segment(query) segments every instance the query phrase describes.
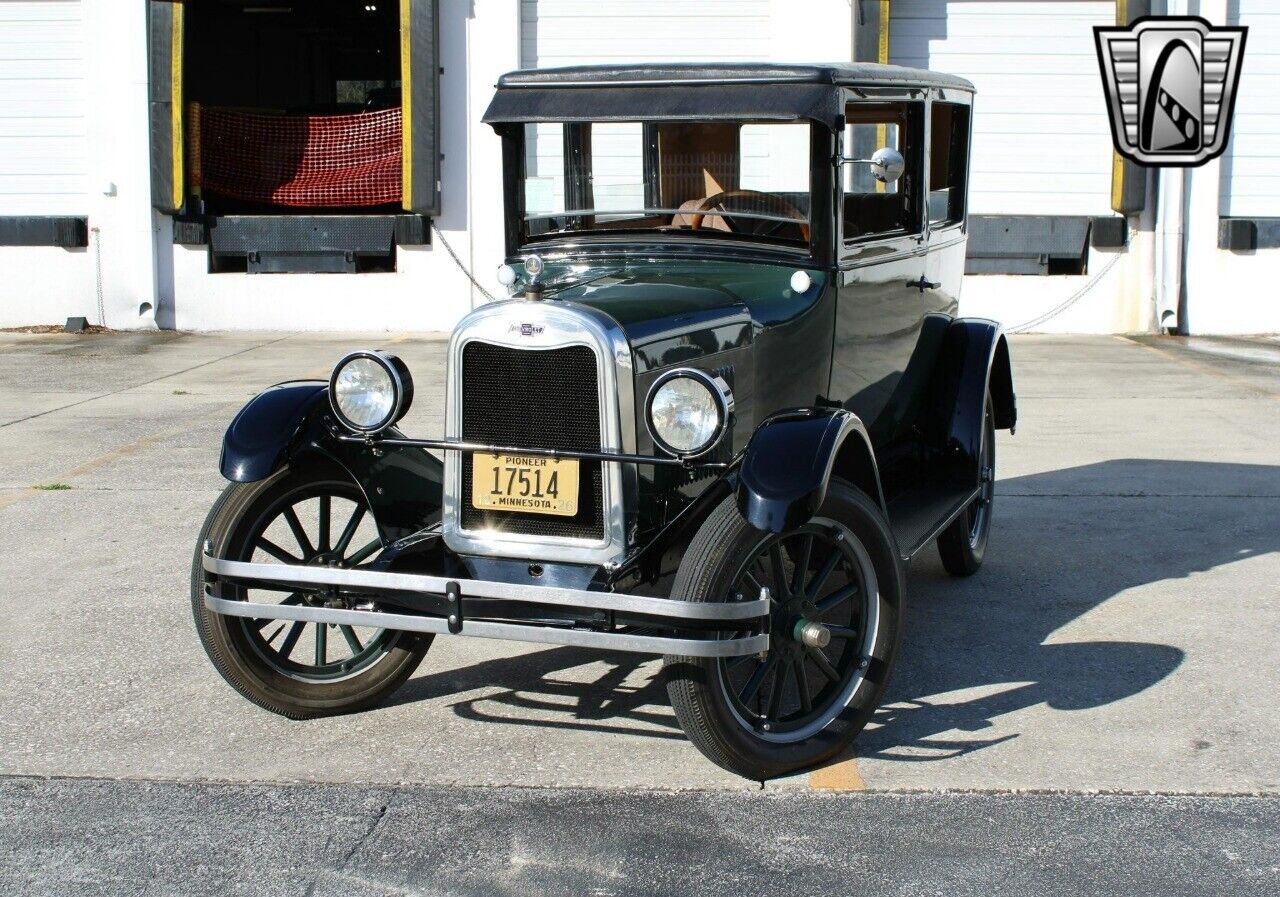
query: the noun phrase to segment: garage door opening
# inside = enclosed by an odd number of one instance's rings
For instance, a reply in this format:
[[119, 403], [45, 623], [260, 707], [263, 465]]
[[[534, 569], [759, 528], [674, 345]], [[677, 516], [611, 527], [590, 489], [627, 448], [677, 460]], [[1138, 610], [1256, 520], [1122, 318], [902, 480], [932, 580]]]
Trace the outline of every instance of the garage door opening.
[[301, 0], [292, 4], [208, 0], [189, 6], [186, 23], [185, 86], [190, 189], [198, 196], [203, 211], [214, 214], [243, 214], [291, 211], [319, 213], [356, 209], [397, 212], [401, 202], [401, 115], [398, 0]]
[[157, 208], [177, 213], [176, 241], [208, 243], [211, 271], [265, 273], [394, 271], [397, 244], [425, 242], [428, 226], [422, 217], [438, 210], [436, 7], [427, 0], [151, 0], [153, 172]]

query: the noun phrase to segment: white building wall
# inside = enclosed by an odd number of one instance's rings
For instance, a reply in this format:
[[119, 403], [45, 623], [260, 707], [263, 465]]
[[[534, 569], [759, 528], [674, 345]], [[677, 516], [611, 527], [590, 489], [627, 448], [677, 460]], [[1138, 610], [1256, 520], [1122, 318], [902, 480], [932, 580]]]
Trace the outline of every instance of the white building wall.
[[85, 117], [85, 36], [79, 0], [0, 0], [0, 215], [84, 215], [87, 189], [87, 147]]
[[[84, 0], [87, 41], [89, 172], [88, 213], [96, 290], [100, 286], [106, 324], [112, 328], [156, 327], [158, 299], [157, 242], [168, 239], [168, 221], [154, 213], [151, 206], [146, 3], [120, 4], [111, 0]], [[159, 321], [171, 327], [171, 319]]]
[[971, 168], [970, 211], [976, 214], [1037, 215], [1106, 215], [1110, 214], [1112, 143], [1094, 50], [1093, 26], [1114, 24], [1114, 0], [997, 0], [954, 2], [943, 0], [896, 0], [891, 4], [890, 59], [892, 63], [960, 75], [972, 81], [976, 89]]
[[[891, 6], [890, 62], [962, 75], [975, 84], [970, 197], [970, 214], [1110, 216], [1113, 145], [1096, 62], [1093, 26], [1115, 24], [1115, 3], [1111, 0], [894, 0]], [[1105, 333], [1149, 329], [1151, 237], [1132, 226], [1129, 250], [1089, 250], [1087, 274], [1078, 276], [967, 275], [963, 282], [960, 313], [994, 319], [1013, 329], [1037, 321], [1063, 306], [1067, 307], [1030, 328], [1037, 331]]]
[[[0, 0], [0, 214], [88, 215], [92, 232], [88, 250], [0, 247], [0, 326], [56, 322], [77, 313], [96, 321], [99, 291], [106, 323], [115, 327], [372, 329], [445, 330], [484, 298], [439, 244], [400, 248], [397, 273], [360, 275], [245, 275], [208, 273], [206, 248], [173, 246], [169, 219], [151, 211], [148, 144], [145, 4], [97, 0]], [[502, 294], [493, 274], [503, 255], [500, 141], [480, 120], [498, 74], [524, 63], [542, 66], [630, 59], [756, 59], [817, 61], [850, 59], [855, 4], [845, 0], [609, 0], [489, 0], [441, 4], [443, 212], [435, 224], [491, 293]], [[1112, 0], [896, 0], [892, 5], [892, 61], [962, 74], [977, 83], [972, 210], [977, 214], [1109, 214], [1110, 145], [1091, 41], [1091, 26], [1115, 20]], [[1270, 136], [1280, 136], [1280, 7], [1262, 0], [1191, 0], [1191, 11], [1223, 23], [1231, 12], [1251, 28], [1232, 146], [1224, 159], [1193, 172], [1188, 193], [1187, 320], [1194, 333], [1280, 331], [1279, 306], [1258, 289], [1280, 275], [1280, 249], [1236, 254], [1215, 248], [1218, 214], [1277, 217], [1280, 178], [1271, 169]], [[1149, 329], [1152, 325], [1152, 237], [1150, 216], [1132, 219], [1129, 252], [1093, 251], [1084, 277], [967, 277], [961, 312], [993, 317], [1015, 327], [1084, 294], [1039, 329], [1102, 332]]]
[[[39, 215], [85, 215], [88, 210], [88, 145], [86, 117], [86, 72], [84, 24], [79, 0], [0, 0], [0, 216]], [[96, 320], [96, 310], [85, 300], [93, 294], [92, 256], [87, 250], [52, 247], [0, 247], [0, 326], [85, 314]]]
[[1280, 146], [1280, 4], [1272, 0], [1238, 0], [1228, 5], [1221, 23], [1248, 26], [1244, 64], [1238, 88], [1232, 134], [1221, 167], [1221, 215], [1241, 217], [1280, 217], [1280, 168], [1276, 164]]
[[[150, 194], [145, 3], [121, 4], [107, 0], [0, 0], [0, 34], [20, 36], [0, 51], [0, 64], [7, 72], [30, 72], [30, 79], [0, 80], [0, 115], [24, 110], [29, 114], [8, 117], [0, 127], [10, 138], [0, 150], [0, 165], [42, 143], [54, 134], [61, 134], [56, 176], [51, 161], [42, 175], [33, 160], [21, 194], [0, 195], [0, 215], [87, 215], [90, 229], [88, 249], [0, 247], [0, 326], [57, 323], [74, 314], [118, 328], [155, 326], [157, 297], [157, 234], [169, 225], [151, 212]], [[14, 101], [13, 92], [41, 98], [39, 102]], [[37, 60], [56, 60], [57, 66], [31, 67]]]
[[703, 0], [694, 4], [681, 0], [521, 0], [521, 66], [531, 68], [641, 61], [724, 61], [768, 58], [769, 49], [769, 0]]
[[1280, 304], [1271, 285], [1280, 280], [1280, 248], [1265, 248], [1243, 253], [1217, 248], [1219, 215], [1280, 219], [1280, 4], [1268, 0], [1201, 0], [1198, 12], [1214, 24], [1245, 25], [1248, 29], [1231, 138], [1224, 156], [1192, 171], [1187, 201], [1185, 330], [1195, 334], [1280, 333]]

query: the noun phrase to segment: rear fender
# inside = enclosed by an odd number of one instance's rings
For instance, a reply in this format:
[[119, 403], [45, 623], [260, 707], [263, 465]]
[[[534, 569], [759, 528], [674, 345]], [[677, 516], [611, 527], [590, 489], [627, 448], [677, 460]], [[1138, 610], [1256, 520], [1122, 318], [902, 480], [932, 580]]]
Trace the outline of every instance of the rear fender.
[[1016, 430], [1017, 414], [1008, 343], [998, 323], [982, 319], [955, 319], [947, 330], [932, 384], [935, 444], [942, 447], [944, 461], [964, 480], [976, 479], [978, 459], [981, 449], [985, 397], [989, 388], [992, 398], [995, 429]]
[[[424, 449], [412, 447], [373, 447], [363, 442], [343, 442], [336, 438], [341, 433], [330, 412], [327, 383], [319, 381], [297, 381], [273, 386], [256, 396], [237, 413], [224, 437], [220, 465], [223, 476], [234, 482], [251, 482], [265, 479], [286, 466], [297, 467], [324, 461], [339, 464], [362, 491], [384, 541], [389, 543], [421, 530], [439, 520], [443, 493], [443, 463]], [[386, 435], [401, 436], [393, 427]]]
[[854, 483], [884, 510], [884, 502], [875, 457], [865, 426], [856, 415], [844, 409], [820, 408], [784, 412], [766, 419], [755, 431], [744, 453], [735, 494], [743, 519], [759, 530], [778, 533], [793, 529], [810, 520], [822, 504], [833, 473]]

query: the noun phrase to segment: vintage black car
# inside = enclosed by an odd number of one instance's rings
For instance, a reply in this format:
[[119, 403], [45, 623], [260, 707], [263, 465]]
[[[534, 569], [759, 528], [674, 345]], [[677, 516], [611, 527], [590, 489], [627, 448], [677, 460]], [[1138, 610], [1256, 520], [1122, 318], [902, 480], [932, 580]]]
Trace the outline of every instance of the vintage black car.
[[966, 191], [973, 87], [959, 77], [883, 65], [617, 65], [519, 72], [503, 76], [485, 118], [503, 139], [508, 261], [498, 275], [512, 295], [466, 315], [450, 339], [445, 396], [445, 433], [412, 439], [395, 428], [416, 392], [408, 367], [387, 351], [356, 351], [339, 360], [330, 380], [282, 382], [251, 399], [227, 429], [220, 466], [230, 485], [209, 514], [195, 554], [192, 598], [198, 630], [213, 664], [241, 694], [292, 719], [359, 710], [380, 702], [414, 671], [437, 633], [662, 654], [671, 703], [688, 736], [715, 764], [759, 780], [818, 763], [844, 749], [873, 714], [895, 660], [905, 605], [903, 563], [934, 541], [949, 572], [968, 576], [983, 563], [992, 516], [996, 429], [1014, 429], [1016, 414], [1008, 347], [997, 323], [956, 317], [966, 241]]

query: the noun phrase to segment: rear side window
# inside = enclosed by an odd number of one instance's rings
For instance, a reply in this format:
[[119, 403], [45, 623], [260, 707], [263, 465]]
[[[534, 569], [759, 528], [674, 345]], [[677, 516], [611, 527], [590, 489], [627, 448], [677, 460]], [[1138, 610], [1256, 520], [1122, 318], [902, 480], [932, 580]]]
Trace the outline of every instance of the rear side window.
[[965, 214], [965, 182], [966, 164], [969, 141], [969, 110], [967, 106], [936, 102], [932, 105], [930, 137], [928, 215], [934, 228], [963, 221]]

